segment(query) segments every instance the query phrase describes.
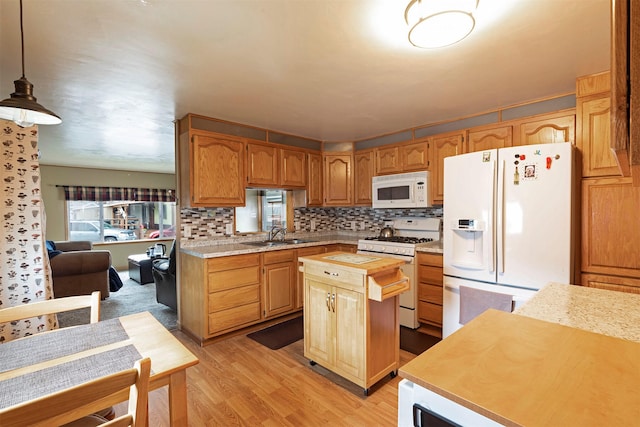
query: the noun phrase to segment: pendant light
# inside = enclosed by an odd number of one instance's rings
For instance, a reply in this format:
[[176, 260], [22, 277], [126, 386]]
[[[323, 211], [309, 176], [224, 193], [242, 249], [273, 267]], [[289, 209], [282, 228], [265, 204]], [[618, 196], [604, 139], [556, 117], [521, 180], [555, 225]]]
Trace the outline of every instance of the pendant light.
[[26, 79], [25, 75], [23, 18], [22, 17], [22, 0], [20, 0], [20, 24], [22, 56], [22, 77], [14, 81], [15, 91], [10, 97], [0, 102], [0, 118], [10, 120], [22, 127], [29, 127], [35, 124], [50, 125], [59, 124], [62, 122], [61, 118], [51, 111], [39, 104], [33, 94], [33, 85]]
[[410, 27], [408, 38], [412, 45], [422, 48], [438, 48], [451, 45], [460, 41], [469, 35], [475, 26], [475, 20], [472, 14], [476, 9], [479, 0], [411, 0], [405, 11], [405, 21]]

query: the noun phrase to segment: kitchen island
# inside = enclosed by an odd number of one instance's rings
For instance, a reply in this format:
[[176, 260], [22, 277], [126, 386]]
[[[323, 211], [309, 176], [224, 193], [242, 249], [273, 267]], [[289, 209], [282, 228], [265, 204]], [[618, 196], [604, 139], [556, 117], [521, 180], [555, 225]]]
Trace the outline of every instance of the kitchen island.
[[462, 425], [555, 426], [579, 426], [640, 425], [640, 343], [638, 339], [640, 330], [640, 295], [558, 284], [549, 284], [514, 314], [491, 310], [487, 311], [447, 338], [401, 368], [400, 375], [407, 380], [400, 383], [399, 398], [399, 424], [403, 426], [413, 417], [412, 403], [402, 396], [410, 392], [433, 411]]
[[313, 364], [317, 363], [363, 388], [366, 396], [371, 385], [388, 375], [395, 376], [399, 367], [399, 294], [409, 289], [410, 282], [400, 269], [404, 261], [396, 259], [359, 255], [343, 252], [331, 252], [323, 254], [298, 258], [304, 275], [304, 355]]

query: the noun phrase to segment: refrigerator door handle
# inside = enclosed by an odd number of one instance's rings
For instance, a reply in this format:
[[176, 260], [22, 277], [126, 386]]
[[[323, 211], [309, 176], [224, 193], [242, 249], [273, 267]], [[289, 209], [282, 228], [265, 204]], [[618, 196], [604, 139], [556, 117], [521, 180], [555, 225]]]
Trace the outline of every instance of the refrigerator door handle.
[[493, 196], [490, 203], [489, 212], [489, 216], [491, 219], [491, 244], [489, 248], [490, 252], [490, 272], [492, 273], [496, 271], [496, 240], [495, 236], [496, 218], [495, 211], [496, 207], [497, 187], [496, 183], [497, 173], [497, 163], [494, 159], [492, 167], [492, 171], [490, 185], [493, 192]]
[[506, 209], [505, 195], [506, 185], [506, 161], [502, 160], [502, 170], [500, 194], [500, 205], [499, 207], [500, 211], [499, 226], [498, 230], [499, 234], [498, 239], [498, 255], [499, 273], [503, 274], [505, 271], [505, 256], [504, 252], [505, 248], [505, 233], [506, 223], [505, 219]]

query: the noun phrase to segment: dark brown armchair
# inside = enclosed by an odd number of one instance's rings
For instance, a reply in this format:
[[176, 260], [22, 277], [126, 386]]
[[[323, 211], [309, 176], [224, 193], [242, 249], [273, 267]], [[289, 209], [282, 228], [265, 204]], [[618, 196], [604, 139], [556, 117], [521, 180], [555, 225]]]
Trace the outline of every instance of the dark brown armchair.
[[100, 291], [102, 299], [109, 297], [109, 269], [111, 265], [111, 253], [107, 250], [93, 250], [91, 241], [62, 241], [55, 243], [55, 251], [49, 253], [54, 297], [57, 298], [90, 294], [94, 291]]
[[156, 288], [156, 296], [157, 302], [165, 305], [177, 311], [176, 269], [175, 239], [170, 249], [169, 258], [153, 259], [152, 272]]

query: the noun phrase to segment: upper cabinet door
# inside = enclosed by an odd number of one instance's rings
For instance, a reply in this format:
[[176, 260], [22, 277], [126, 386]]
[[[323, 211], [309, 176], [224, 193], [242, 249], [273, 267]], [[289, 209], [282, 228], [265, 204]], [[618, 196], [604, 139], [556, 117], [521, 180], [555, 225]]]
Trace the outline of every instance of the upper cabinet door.
[[323, 161], [321, 153], [314, 153], [310, 152], [307, 157], [308, 157], [307, 201], [307, 206], [323, 206]]
[[461, 132], [456, 132], [434, 136], [431, 143], [432, 157], [431, 171], [432, 189], [433, 204], [442, 204], [444, 200], [444, 158], [457, 155], [463, 153], [463, 146], [464, 138], [462, 130]]
[[391, 174], [401, 172], [401, 166], [398, 146], [391, 146], [393, 147], [382, 148], [376, 149], [376, 174], [378, 175]]
[[354, 195], [355, 199], [354, 203], [357, 205], [366, 205], [370, 206], [372, 203], [372, 181], [374, 165], [373, 159], [374, 157], [373, 150], [363, 150], [354, 153], [355, 173]]
[[349, 206], [353, 204], [352, 188], [353, 186], [353, 178], [351, 169], [352, 165], [352, 158], [351, 154], [324, 154], [324, 177], [325, 187], [324, 185], [325, 199], [324, 204], [327, 206]]
[[483, 151], [493, 149], [498, 149], [512, 146], [512, 138], [513, 130], [512, 126], [505, 126], [482, 130], [469, 131], [468, 138], [468, 151], [470, 152]]
[[247, 143], [247, 180], [249, 185], [268, 186], [277, 186], [280, 181], [279, 161], [278, 152], [278, 147], [253, 143]]
[[305, 187], [306, 183], [306, 155], [304, 151], [300, 151], [287, 149], [280, 149], [281, 155], [281, 184], [286, 187]]
[[520, 125], [520, 139], [518, 145], [529, 145], [549, 143], [571, 142], [575, 144], [575, 114], [552, 114], [546, 117], [541, 117], [528, 121], [523, 121]]
[[610, 94], [606, 94], [585, 98], [578, 98], [577, 109], [578, 134], [577, 145], [582, 153], [582, 177], [617, 176], [621, 175], [615, 156], [611, 150], [610, 141], [611, 130], [610, 119]]
[[191, 206], [205, 206], [209, 207], [218, 206], [243, 206], [245, 203], [244, 140], [223, 136], [216, 136], [194, 133], [191, 139], [190, 166]]
[[428, 143], [426, 139], [425, 140], [401, 146], [400, 151], [401, 164], [403, 172], [420, 171], [427, 170], [429, 166]]

